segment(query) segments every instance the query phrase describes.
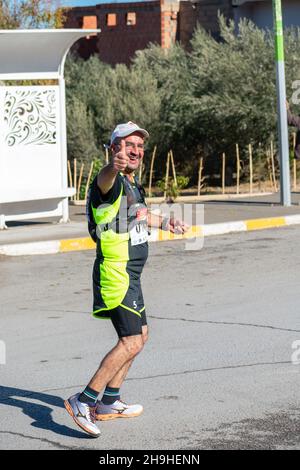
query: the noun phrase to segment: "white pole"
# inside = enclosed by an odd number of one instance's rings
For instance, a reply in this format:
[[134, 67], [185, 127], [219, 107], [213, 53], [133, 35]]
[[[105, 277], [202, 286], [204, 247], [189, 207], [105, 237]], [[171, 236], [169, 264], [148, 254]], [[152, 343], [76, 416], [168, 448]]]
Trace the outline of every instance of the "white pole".
[[288, 129], [287, 126], [286, 93], [284, 57], [283, 25], [282, 20], [282, 13], [281, 0], [273, 0], [274, 25], [275, 37], [276, 69], [277, 91], [278, 126], [279, 140], [280, 172], [281, 204], [285, 206], [291, 206], [291, 201], [290, 177], [289, 156]]
[[[62, 188], [65, 189], [68, 187], [67, 168], [67, 144], [66, 121], [66, 116], [65, 93], [65, 81], [63, 77], [60, 77], [59, 82], [59, 91], [60, 117], [60, 127], [61, 159], [61, 166], [62, 184]], [[69, 211], [68, 198], [64, 198], [62, 202], [62, 217], [61, 222], [65, 223], [69, 221]]]

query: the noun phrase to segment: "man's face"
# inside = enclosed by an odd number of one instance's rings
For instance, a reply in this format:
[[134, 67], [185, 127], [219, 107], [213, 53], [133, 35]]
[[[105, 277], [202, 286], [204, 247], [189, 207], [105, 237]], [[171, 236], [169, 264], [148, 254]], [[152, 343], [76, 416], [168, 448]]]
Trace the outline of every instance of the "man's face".
[[[137, 170], [143, 158], [144, 154], [144, 138], [142, 134], [136, 132], [124, 138], [125, 144], [125, 149], [126, 153], [129, 158], [127, 168], [127, 172], [132, 172]], [[115, 150], [120, 152], [120, 144], [117, 144]]]

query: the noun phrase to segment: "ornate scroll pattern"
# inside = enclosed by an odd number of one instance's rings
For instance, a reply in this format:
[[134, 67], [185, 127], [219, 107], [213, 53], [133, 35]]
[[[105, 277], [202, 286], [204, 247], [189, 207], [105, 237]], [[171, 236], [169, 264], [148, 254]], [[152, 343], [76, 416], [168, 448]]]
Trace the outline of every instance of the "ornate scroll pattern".
[[4, 120], [8, 128], [8, 132], [5, 139], [8, 146], [12, 146], [21, 144], [26, 145], [35, 145], [56, 144], [56, 117], [55, 113], [56, 105], [56, 97], [55, 90], [46, 90], [42, 91], [30, 90], [18, 90], [13, 93], [8, 91], [5, 96], [4, 113]]

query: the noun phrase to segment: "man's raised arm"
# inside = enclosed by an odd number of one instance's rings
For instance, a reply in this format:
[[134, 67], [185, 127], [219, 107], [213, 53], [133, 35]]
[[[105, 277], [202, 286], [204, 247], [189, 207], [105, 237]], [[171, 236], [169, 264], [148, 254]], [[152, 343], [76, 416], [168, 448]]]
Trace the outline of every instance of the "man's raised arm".
[[293, 114], [292, 113], [290, 109], [289, 103], [286, 99], [287, 118], [288, 120], [288, 125], [291, 126], [297, 127], [300, 131], [300, 117]]
[[288, 124], [291, 126], [298, 127], [296, 128], [300, 129], [300, 117], [296, 115], [293, 115], [289, 109], [287, 110]]
[[97, 184], [100, 190], [103, 195], [107, 194], [109, 190], [113, 187], [117, 175], [119, 171], [124, 171], [127, 166], [128, 162], [128, 157], [126, 153], [125, 146], [125, 140], [121, 139], [119, 143], [113, 143], [111, 147], [112, 153], [112, 159], [110, 163], [101, 169], [98, 175], [97, 180]]

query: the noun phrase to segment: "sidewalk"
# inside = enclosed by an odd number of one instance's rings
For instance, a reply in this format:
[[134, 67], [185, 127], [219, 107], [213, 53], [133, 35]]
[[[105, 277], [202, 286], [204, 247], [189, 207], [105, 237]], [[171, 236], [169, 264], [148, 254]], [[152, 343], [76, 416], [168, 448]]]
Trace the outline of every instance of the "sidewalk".
[[[200, 220], [200, 227], [193, 227], [188, 237], [205, 236], [235, 232], [283, 226], [294, 224], [300, 224], [300, 193], [292, 193], [292, 207], [280, 207], [280, 194], [268, 194], [261, 196], [241, 196], [237, 198], [231, 195], [226, 200], [220, 200], [220, 196], [211, 196], [211, 200], [207, 201], [187, 202], [184, 207], [192, 205], [193, 214], [200, 214], [204, 204], [204, 221]], [[94, 244], [89, 237], [85, 215], [85, 206], [70, 206], [70, 224], [60, 224], [54, 219], [46, 219], [24, 222], [15, 222], [8, 223], [9, 228], [0, 232], [0, 255], [16, 255], [52, 253], [85, 249], [94, 249]], [[150, 241], [157, 241], [165, 239], [159, 230], [153, 230]]]

